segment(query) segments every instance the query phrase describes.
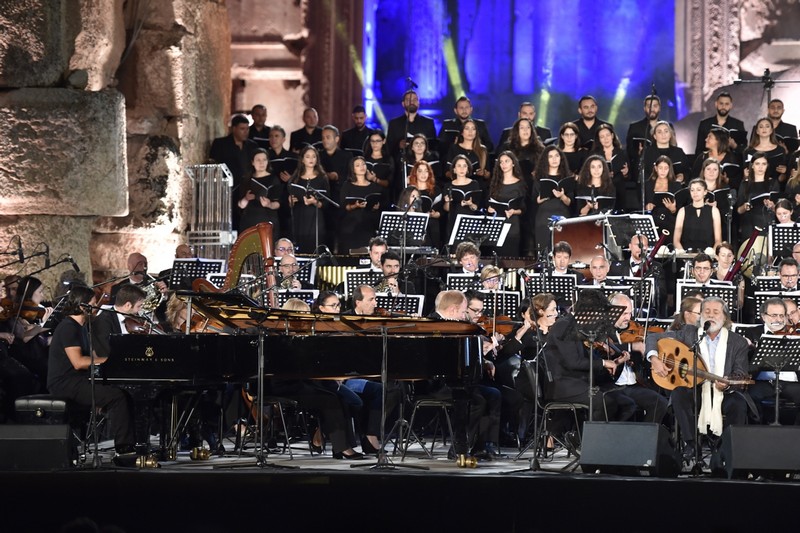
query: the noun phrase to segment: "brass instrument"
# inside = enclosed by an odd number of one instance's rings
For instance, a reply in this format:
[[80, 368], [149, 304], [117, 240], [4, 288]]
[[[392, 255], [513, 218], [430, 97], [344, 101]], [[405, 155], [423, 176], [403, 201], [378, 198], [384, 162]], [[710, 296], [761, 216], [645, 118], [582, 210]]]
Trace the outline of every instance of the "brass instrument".
[[141, 313], [145, 315], [149, 315], [153, 313], [162, 301], [163, 295], [155, 285], [158, 280], [150, 275], [146, 272], [143, 273], [147, 281], [140, 287], [145, 291], [146, 295], [142, 308]]

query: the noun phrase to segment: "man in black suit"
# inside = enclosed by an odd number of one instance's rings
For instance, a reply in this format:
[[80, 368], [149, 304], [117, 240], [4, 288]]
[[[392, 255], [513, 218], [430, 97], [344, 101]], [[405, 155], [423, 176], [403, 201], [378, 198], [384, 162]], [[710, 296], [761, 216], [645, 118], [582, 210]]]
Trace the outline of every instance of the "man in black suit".
[[301, 268], [295, 256], [291, 254], [286, 254], [281, 257], [278, 267], [279, 280], [278, 282], [281, 289], [293, 289], [314, 290], [313, 285], [300, 279], [296, 275]]
[[230, 134], [213, 140], [210, 150], [211, 163], [226, 164], [232, 175], [234, 188], [231, 197], [231, 214], [233, 229], [238, 230], [240, 209], [235, 205], [239, 198], [238, 187], [246, 176], [250, 173], [252, 159], [258, 144], [249, 138], [249, 120], [243, 115], [235, 115], [231, 121]]
[[402, 103], [404, 114], [390, 120], [387, 130], [387, 144], [390, 154], [396, 161], [399, 154], [405, 150], [408, 140], [416, 134], [423, 134], [428, 140], [429, 149], [434, 151], [436, 136], [435, 125], [433, 119], [419, 114], [420, 103], [418, 94], [413, 90], [404, 92]]
[[354, 126], [346, 130], [341, 133], [340, 142], [340, 147], [345, 150], [353, 156], [364, 156], [364, 148], [367, 141], [373, 130], [366, 125], [366, 111], [363, 105], [358, 105], [353, 108], [351, 116]]
[[[784, 113], [784, 104], [782, 100], [774, 98], [768, 103], [768, 116], [771, 121], [772, 122], [775, 134], [781, 137], [798, 138], [798, 128], [793, 124], [786, 123], [781, 120]], [[792, 151], [787, 149], [787, 154]]]
[[[549, 128], [537, 126], [535, 124], [536, 109], [533, 103], [527, 101], [520, 104], [518, 115], [518, 119], [528, 119], [535, 125], [535, 129], [538, 138], [543, 143], [548, 139], [552, 138], [552, 134]], [[508, 140], [513, 127], [504, 128], [497, 146], [499, 151]]]
[[250, 114], [254, 123], [250, 125], [248, 138], [252, 140], [261, 148], [266, 150], [270, 149], [269, 136], [271, 128], [266, 123], [268, 113], [266, 106], [257, 103], [251, 110]]
[[[325, 171], [330, 187], [330, 197], [334, 202], [338, 202], [342, 184], [347, 181], [350, 171], [350, 164], [353, 158], [351, 153], [339, 147], [340, 134], [338, 128], [329, 124], [322, 127], [322, 147], [319, 151], [320, 163]], [[340, 214], [339, 209], [329, 202], [324, 202], [323, 209], [327, 231], [324, 242], [328, 243], [335, 251], [338, 239], [336, 231]]]
[[579, 145], [591, 151], [597, 130], [601, 124], [610, 124], [598, 118], [597, 117], [598, 105], [596, 99], [590, 95], [583, 95], [578, 102], [578, 112], [581, 117], [572, 122], [578, 127], [579, 133]]
[[628, 155], [629, 164], [632, 175], [637, 176], [638, 164], [645, 147], [649, 144], [653, 142], [652, 135], [659, 118], [661, 107], [661, 103], [660, 98], [656, 95], [650, 95], [644, 99], [644, 109], [645, 117], [638, 121], [630, 124], [628, 130], [626, 137], [626, 148]]
[[[705, 150], [705, 144], [706, 138], [711, 130], [715, 127], [721, 127], [729, 132], [733, 130], [744, 132], [746, 141], [746, 131], [742, 121], [729, 115], [733, 105], [733, 99], [729, 92], [723, 91], [718, 94], [715, 103], [716, 112], [714, 116], [708, 117], [699, 122], [696, 142], [695, 155], [701, 155]], [[731, 134], [728, 141], [731, 148], [739, 153], [746, 147], [746, 143], [740, 147]]]
[[401, 294], [416, 294], [414, 283], [407, 279], [406, 273], [401, 273], [401, 259], [398, 253], [390, 250], [382, 254], [380, 261], [383, 274], [383, 280], [374, 288], [378, 292], [390, 292], [393, 296], [397, 296]]
[[322, 141], [322, 128], [318, 127], [319, 117], [315, 108], [306, 108], [303, 113], [302, 119], [305, 126], [292, 132], [290, 136], [290, 150], [298, 154], [305, 146], [313, 146], [319, 151]]
[[[447, 154], [450, 148], [455, 142], [462, 128], [463, 123], [468, 119], [472, 117], [473, 107], [470, 100], [467, 96], [461, 96], [456, 102], [454, 108], [455, 118], [448, 119], [443, 121], [438, 137], [439, 145], [439, 150], [441, 154]], [[494, 146], [489, 135], [488, 129], [484, 120], [473, 118], [481, 142], [491, 154], [494, 150]]]
[[110, 353], [110, 334], [128, 334], [125, 324], [126, 315], [138, 315], [147, 296], [144, 290], [133, 284], [125, 284], [119, 289], [112, 309], [100, 311], [92, 323], [92, 334], [93, 348], [96, 354], [101, 357], [108, 357]]
[[[749, 346], [744, 337], [730, 330], [732, 324], [729, 311], [724, 301], [717, 297], [709, 297], [702, 300], [699, 323], [707, 327], [700, 328], [693, 324], [684, 326], [680, 330], [648, 335], [646, 339], [646, 358], [650, 361], [653, 373], [665, 380], [670, 374], [670, 369], [658, 358], [657, 341], [666, 337], [675, 339], [690, 347], [699, 341], [698, 352], [709, 372], [716, 375], [729, 377], [739, 375], [748, 376], [748, 356]], [[697, 426], [701, 437], [708, 432], [720, 437], [725, 427], [746, 422], [748, 403], [747, 393], [739, 390], [722, 381], [705, 380], [698, 392], [700, 407]], [[684, 445], [684, 460], [689, 461], [694, 457], [695, 433], [693, 402], [693, 388], [678, 386], [671, 391], [671, 398], [674, 414]]]

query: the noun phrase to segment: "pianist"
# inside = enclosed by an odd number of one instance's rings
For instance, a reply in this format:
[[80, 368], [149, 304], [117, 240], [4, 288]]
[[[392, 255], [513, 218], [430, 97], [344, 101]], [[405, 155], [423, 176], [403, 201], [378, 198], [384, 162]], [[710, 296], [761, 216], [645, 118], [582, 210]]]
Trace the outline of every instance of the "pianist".
[[[53, 395], [71, 400], [89, 410], [92, 404], [92, 385], [89, 379], [91, 360], [89, 353], [89, 337], [86, 327], [88, 316], [82, 306], [86, 304], [95, 305], [94, 291], [86, 287], [78, 286], [72, 289], [66, 298], [66, 302], [63, 312], [65, 317], [56, 327], [49, 350], [49, 369], [47, 383], [48, 389]], [[93, 386], [96, 405], [107, 414], [117, 454], [114, 459], [116, 464], [131, 465], [136, 456], [134, 449], [135, 438], [130, 416], [130, 402], [128, 397], [120, 388], [97, 383]], [[98, 356], [94, 358], [96, 364], [103, 364], [108, 358]]]

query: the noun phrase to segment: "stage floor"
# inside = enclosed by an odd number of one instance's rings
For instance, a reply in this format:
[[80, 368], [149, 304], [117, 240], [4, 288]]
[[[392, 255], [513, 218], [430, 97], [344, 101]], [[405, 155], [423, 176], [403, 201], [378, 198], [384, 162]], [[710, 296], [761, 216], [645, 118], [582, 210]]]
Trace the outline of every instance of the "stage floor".
[[[530, 468], [531, 451], [515, 462], [515, 448], [503, 448], [509, 459], [478, 464], [477, 468], [460, 468], [446, 457], [446, 448], [437, 444], [433, 459], [425, 458], [418, 444], [411, 447], [405, 461], [390, 455], [390, 464], [374, 469], [375, 458], [359, 461], [335, 461], [329, 453], [311, 456], [306, 444], [293, 443], [293, 458], [280, 453], [266, 455], [266, 463], [259, 467], [252, 445], [240, 456], [230, 453], [203, 461], [192, 461], [188, 451], [180, 452], [175, 461], [160, 461], [159, 468], [145, 469], [114, 467], [110, 441], [101, 443], [102, 466], [93, 469], [91, 456], [81, 468], [52, 472], [0, 472], [3, 507], [1, 522], [5, 531], [55, 531], [75, 517], [88, 516], [100, 525], [116, 525], [124, 531], [168, 531], [219, 532], [284, 528], [302, 531], [325, 529], [329, 531], [487, 531], [496, 532], [543, 531], [691, 531], [707, 525], [710, 531], [749, 531], [785, 523], [785, 513], [791, 516], [800, 496], [800, 483], [794, 475], [787, 479], [731, 480], [712, 476], [709, 469], [696, 476], [684, 472], [675, 478], [633, 477], [609, 474], [583, 473], [579, 466], [566, 468], [574, 458], [559, 450], [552, 460], [542, 460], [537, 471]], [[233, 442], [225, 441], [226, 449], [233, 450]]]

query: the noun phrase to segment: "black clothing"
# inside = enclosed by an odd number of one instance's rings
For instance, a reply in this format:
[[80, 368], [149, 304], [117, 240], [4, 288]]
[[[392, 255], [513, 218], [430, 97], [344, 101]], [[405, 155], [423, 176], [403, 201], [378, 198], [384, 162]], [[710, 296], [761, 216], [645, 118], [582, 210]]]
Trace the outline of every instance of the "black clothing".
[[[269, 222], [273, 224], [273, 237], [280, 235], [280, 223], [278, 210], [272, 209], [262, 206], [260, 198], [264, 197], [272, 201], [280, 202], [285, 188], [279, 178], [273, 175], [256, 178], [252, 178], [243, 182], [241, 188], [242, 192], [252, 191], [256, 197], [248, 202], [245, 208], [241, 210], [239, 230], [241, 232], [259, 223], [265, 222]], [[256, 184], [251, 183], [252, 180]]]
[[[234, 190], [240, 185], [243, 180], [250, 172], [253, 155], [258, 146], [255, 142], [249, 139], [245, 140], [240, 148], [236, 143], [232, 134], [225, 137], [218, 138], [213, 140], [210, 151], [210, 157], [215, 163], [227, 165], [232, 175]], [[239, 212], [236, 202], [238, 199], [236, 194], [232, 194], [231, 201], [231, 213], [233, 229], [238, 231], [239, 227]]]
[[387, 145], [389, 153], [392, 157], [397, 157], [400, 151], [400, 141], [405, 140], [410, 141], [411, 137], [419, 133], [425, 135], [428, 141], [428, 146], [431, 151], [437, 149], [435, 145], [437, 136], [433, 119], [420, 114], [416, 114], [413, 121], [409, 121], [407, 113], [390, 120], [387, 129]]
[[[550, 140], [553, 136], [550, 129], [538, 126], [534, 126], [537, 136], [543, 145], [549, 138]], [[501, 136], [497, 144], [498, 147], [501, 147], [507, 143], [513, 128], [513, 127], [504, 128], [501, 134]], [[498, 148], [498, 153], [500, 151]]]
[[776, 135], [781, 137], [798, 138], [798, 129], [795, 125], [787, 123], [781, 121], [774, 129]]
[[534, 226], [535, 236], [535, 249], [541, 250], [551, 247], [551, 231], [548, 224], [551, 217], [555, 216], [559, 216], [567, 218], [571, 216], [571, 207], [575, 202], [575, 179], [571, 176], [559, 179], [557, 176], [546, 176], [545, 179], [551, 179], [558, 182], [564, 192], [571, 200], [570, 206], [565, 205], [561, 199], [551, 197], [541, 204], [538, 204], [537, 198], [540, 196], [542, 187], [538, 179], [534, 180], [532, 195], [533, 201], [536, 205], [535, 222]]
[[[367, 246], [370, 239], [376, 235], [380, 217], [380, 207], [376, 210], [372, 208], [373, 204], [368, 195], [383, 195], [384, 188], [372, 181], [363, 186], [354, 184], [348, 180], [342, 186], [339, 199], [341, 214], [337, 231], [338, 235], [340, 253], [350, 253], [348, 250]], [[361, 198], [367, 199], [368, 204], [366, 208], [357, 208], [347, 211], [347, 206], [357, 203]], [[380, 206], [380, 202], [374, 205]]]
[[[453, 144], [455, 144], [460, 132], [463, 123], [459, 117], [444, 120], [438, 136], [438, 149], [445, 154]], [[483, 144], [490, 153], [494, 151], [494, 145], [492, 141], [486, 124], [484, 120], [473, 118], [481, 144]]]
[[[616, 191], [613, 187], [607, 191], [603, 191], [595, 187], [580, 185], [576, 185], [575, 194], [577, 214], [580, 214], [582, 208], [594, 198], [598, 204], [600, 212], [605, 212], [613, 209], [616, 201]], [[590, 210], [588, 215], [599, 214], [593, 210]]]
[[364, 150], [370, 148], [366, 146], [370, 135], [375, 131], [365, 126], [360, 130], [354, 127], [353, 127], [342, 132], [340, 138], [340, 148], [348, 152], [353, 156], [364, 156]]
[[579, 118], [573, 121], [573, 122], [577, 127], [579, 131], [579, 138], [577, 146], [590, 151], [594, 148], [594, 141], [598, 128], [603, 124], [607, 124], [613, 127], [611, 124], [595, 117], [594, 123], [591, 128], [587, 127], [583, 119]]
[[672, 164], [676, 179], [679, 174], [684, 174], [683, 182], [687, 183], [696, 177], [701, 177], [694, 174], [689, 166], [688, 158], [685, 153], [680, 147], [674, 146], [670, 146], [666, 148], [659, 148], [655, 145], [649, 146], [645, 149], [644, 157], [645, 179], [649, 179], [651, 175], [657, 159], [661, 156], [668, 156]]
[[681, 238], [681, 244], [685, 250], [691, 249], [697, 251], [701, 251], [709, 247], [713, 247], [715, 242], [713, 228], [712, 207], [706, 204], [700, 209], [695, 208], [691, 204], [682, 208], [684, 211], [684, 217], [683, 228]]
[[[747, 241], [755, 226], [765, 229], [774, 221], [774, 212], [768, 209], [764, 204], [762, 199], [758, 199], [751, 202], [751, 209], [738, 215], [740, 236], [744, 237], [739, 242]], [[742, 183], [739, 189], [736, 204], [736, 208], [750, 201], [750, 199], [764, 193], [778, 190], [778, 182], [767, 181], [755, 182], [746, 181]]]
[[[765, 152], [768, 162], [767, 176], [772, 179], [777, 179], [779, 175], [776, 169], [777, 166], [787, 165], [788, 159], [785, 149], [781, 146], [777, 146], [775, 149]], [[743, 153], [743, 160], [746, 165], [751, 160], [752, 156], [757, 150], [748, 146]], [[787, 168], [787, 178], [790, 174], [790, 169]]]
[[290, 136], [290, 151], [299, 152], [306, 146], [312, 146], [318, 150], [316, 151], [322, 151], [322, 128], [317, 126], [309, 133], [307, 129], [303, 127], [292, 132]]
[[[306, 195], [305, 188], [309, 188], [309, 196], [315, 190], [320, 190], [328, 196], [330, 192], [327, 177], [320, 175], [308, 180], [299, 177], [295, 182], [290, 183], [289, 194], [297, 199], [292, 209], [292, 232], [296, 249], [305, 253], [312, 253], [319, 244], [324, 244], [326, 236], [326, 220], [321, 208], [317, 208], [314, 204], [306, 205], [302, 199]], [[325, 200], [320, 200], [323, 204]]]
[[[602, 148], [592, 151], [592, 155], [598, 155], [604, 158], [613, 184], [614, 183], [616, 200], [614, 205], [616, 209], [622, 209], [628, 204], [626, 196], [625, 182], [632, 180], [634, 175], [631, 174], [630, 167], [627, 154], [621, 149], [617, 148], [613, 148], [611, 158], [606, 159], [605, 152]], [[623, 168], [628, 164], [628, 172], [627, 176], [623, 175]]]
[[[501, 184], [496, 194], [489, 201], [489, 205], [495, 209], [497, 216], [505, 216], [505, 209], [521, 209], [524, 215], [525, 209], [525, 198], [526, 189], [524, 181], [520, 180], [516, 183], [510, 184]], [[506, 218], [506, 222], [511, 226], [502, 247], [496, 247], [496, 253], [501, 256], [510, 257], [520, 257], [521, 220], [523, 215], [514, 215], [509, 218]], [[491, 200], [506, 203], [511, 203], [509, 207], [491, 203]]]
[[281, 174], [285, 172], [290, 176], [294, 174], [299, 162], [298, 155], [293, 152], [282, 149], [279, 154], [270, 149], [268, 153], [270, 165], [268, 170], [272, 174], [280, 178], [282, 184], [281, 188], [280, 205], [278, 212], [280, 231], [279, 235], [273, 232], [273, 240], [283, 237], [293, 240], [291, 220], [291, 209], [288, 199], [288, 184], [281, 178]]
[[[714, 126], [721, 126], [729, 131], [736, 130], [746, 132], [743, 122], [738, 119], [728, 115], [723, 125], [717, 124], [717, 114], [702, 120], [699, 124], [696, 142], [695, 155], [702, 154], [705, 150], [705, 142], [708, 134]], [[746, 147], [746, 143], [743, 147], [740, 143], [737, 147], [736, 151], [740, 153]]]
[[104, 310], [94, 317], [92, 321], [92, 346], [97, 356], [106, 357], [110, 356], [110, 334], [123, 334], [122, 328], [115, 310]]
[[249, 127], [249, 131], [248, 138], [256, 143], [259, 147], [269, 151], [270, 146], [269, 141], [270, 126], [266, 125], [259, 131], [254, 124]]
[[[51, 394], [72, 400], [87, 408], [91, 407], [92, 387], [87, 370], [75, 370], [66, 353], [66, 348], [79, 347], [83, 355], [89, 355], [89, 339], [87, 329], [71, 317], [67, 316], [56, 327], [49, 350], [49, 369], [47, 381], [48, 388]], [[116, 449], [129, 448], [136, 444], [131, 421], [131, 408], [128, 396], [120, 389], [95, 382], [94, 392], [96, 405], [105, 411], [108, 415]]]
[[[741, 158], [735, 153], [727, 150], [720, 164], [721, 173], [727, 177], [729, 187], [737, 191], [742, 182], [743, 171]], [[709, 157], [708, 152], [702, 152], [695, 160], [692, 170], [692, 177], [701, 177], [703, 161]]]
[[[457, 216], [460, 214], [469, 215], [476, 215], [480, 213], [474, 212], [468, 207], [461, 205], [461, 200], [463, 200], [466, 194], [471, 193], [472, 202], [479, 206], [482, 204], [482, 199], [481, 188], [477, 181], [471, 180], [467, 185], [450, 185], [444, 195], [449, 195], [451, 199], [449, 207], [446, 242], [449, 242], [450, 236], [454, 228]], [[463, 239], [454, 241], [453, 246], [457, 246]]]
[[[655, 204], [651, 212], [651, 214], [660, 234], [666, 229], [671, 236], [674, 232], [677, 211], [678, 205], [674, 214], [667, 209], [661, 200], [657, 200], [655, 194], [655, 181], [649, 179], [645, 184], [645, 205], [652, 203]], [[668, 192], [674, 195], [682, 188], [680, 183], [673, 181], [668, 183]]]

